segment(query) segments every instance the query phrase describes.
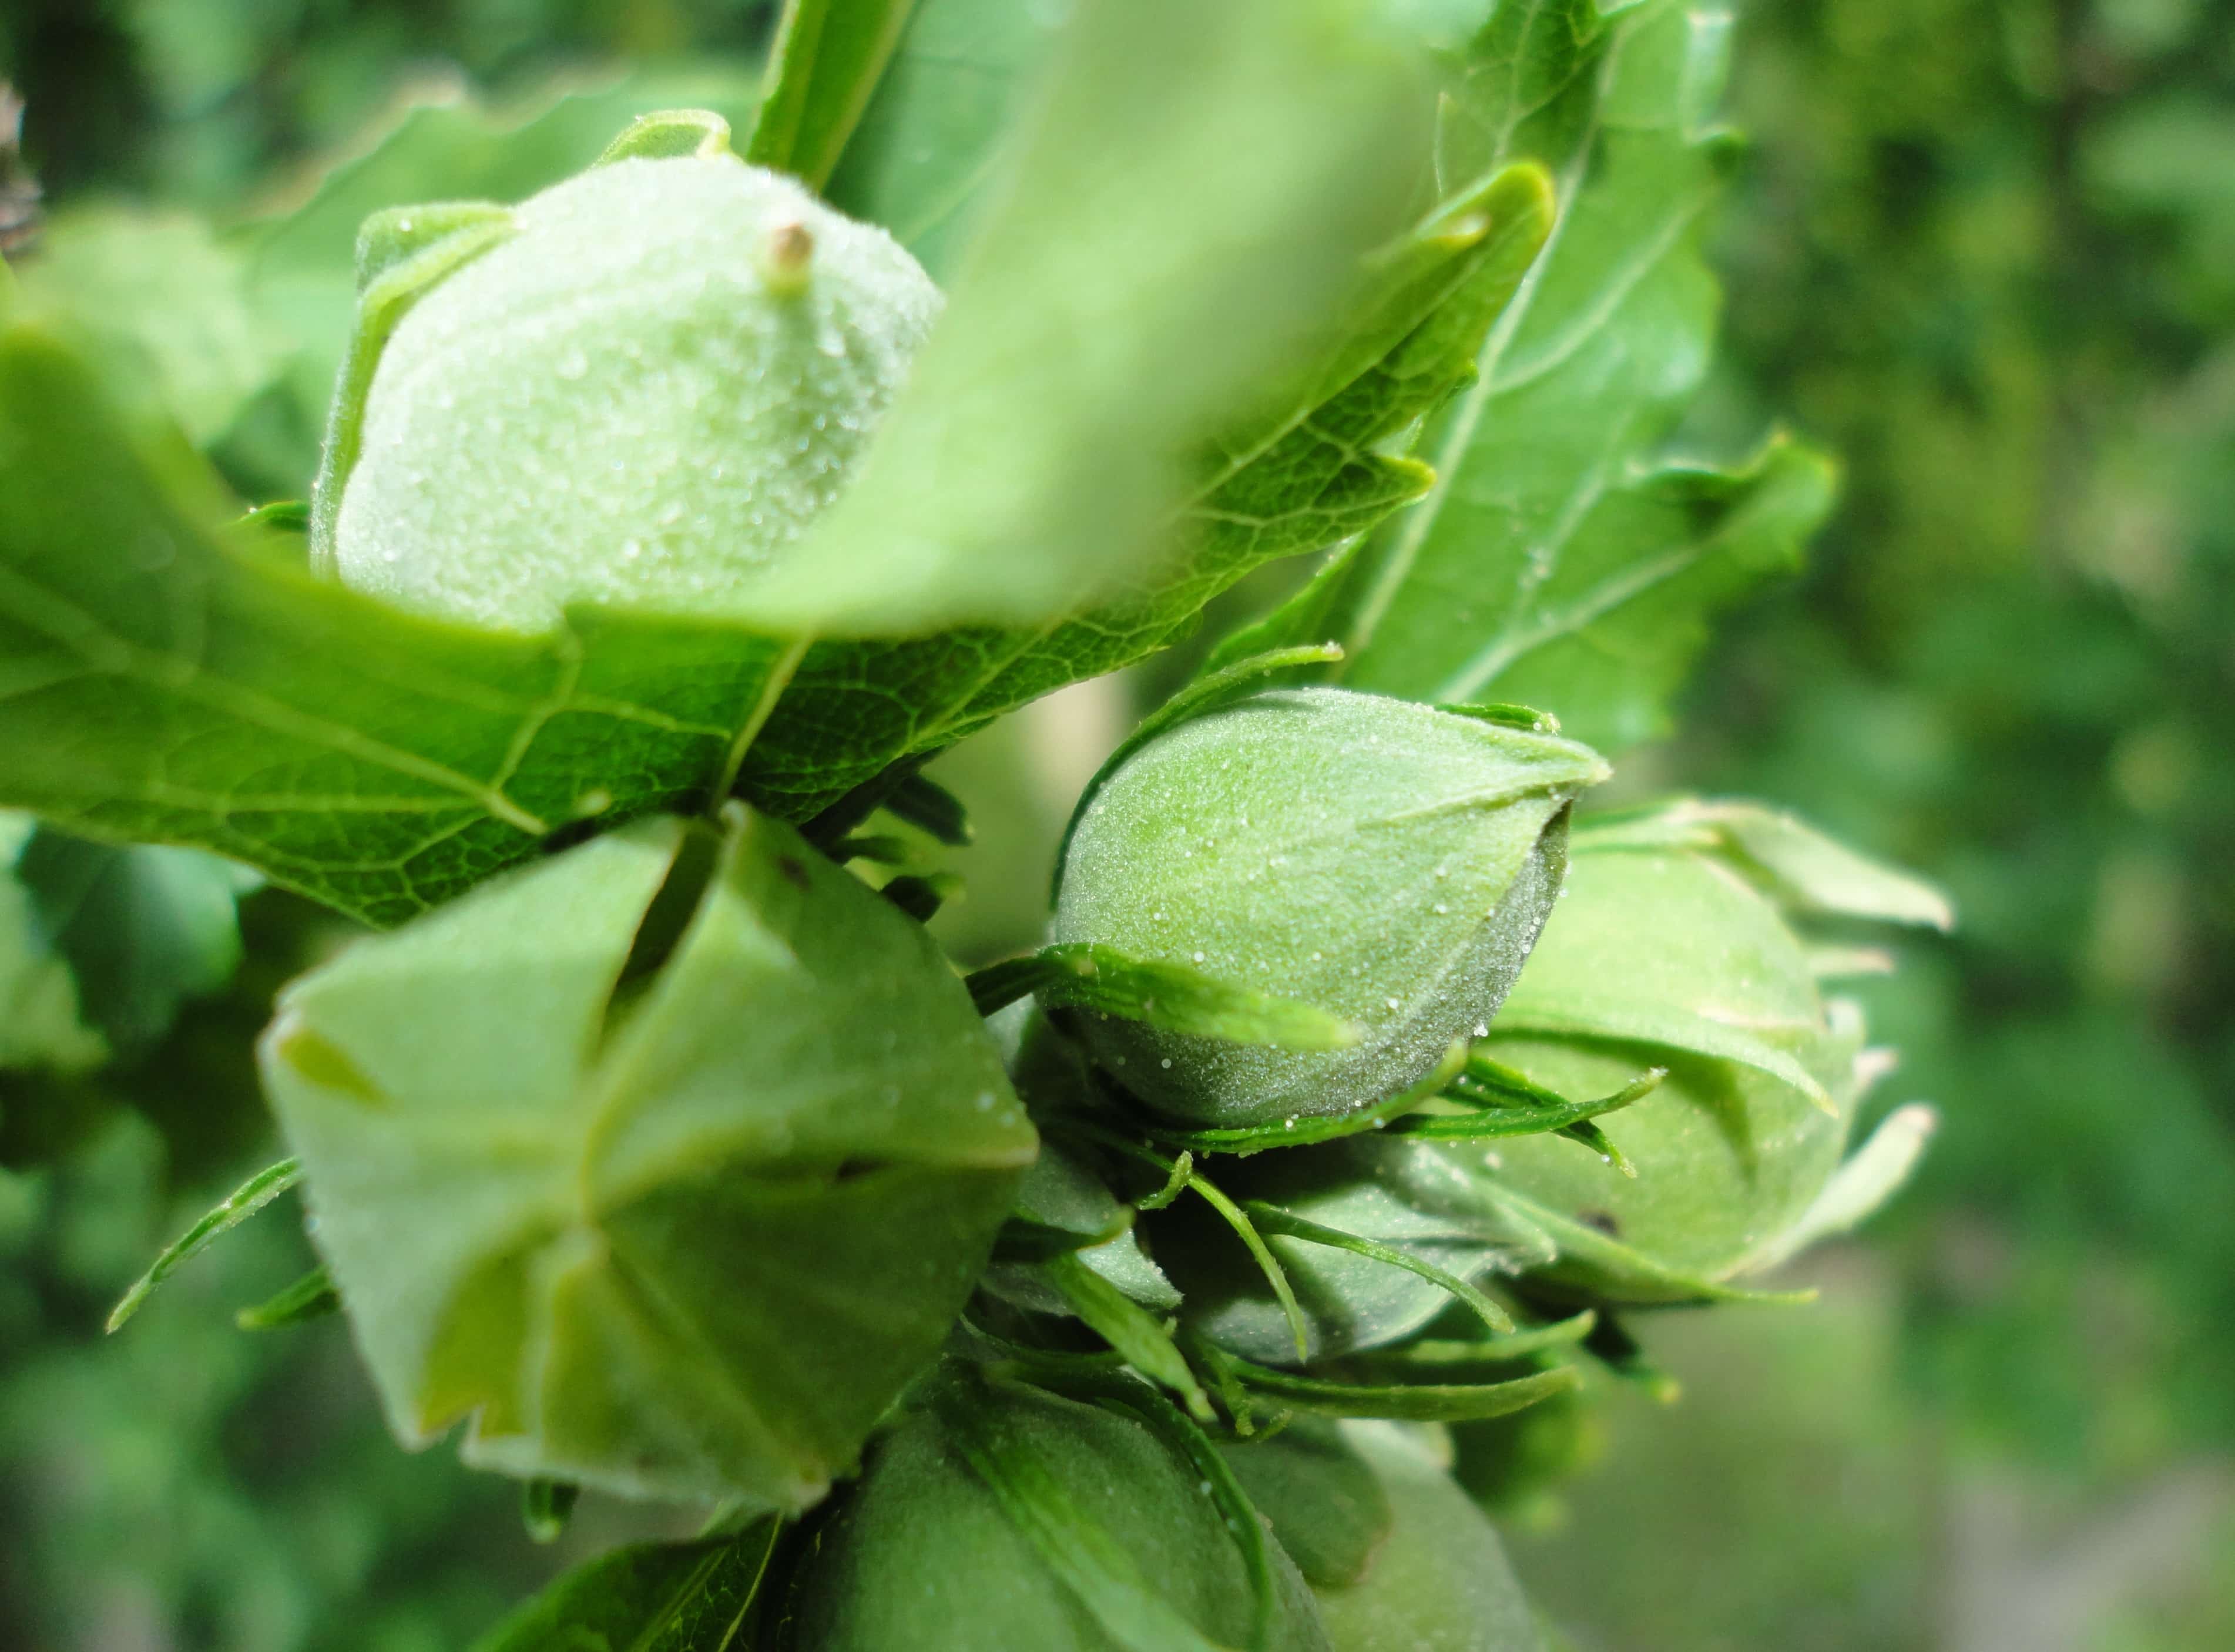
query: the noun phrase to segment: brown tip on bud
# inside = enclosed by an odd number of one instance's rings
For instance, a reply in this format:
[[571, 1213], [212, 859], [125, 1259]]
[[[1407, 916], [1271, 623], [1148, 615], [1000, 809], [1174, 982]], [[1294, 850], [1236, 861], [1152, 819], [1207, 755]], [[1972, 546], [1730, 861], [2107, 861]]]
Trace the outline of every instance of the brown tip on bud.
[[803, 222], [790, 221], [778, 224], [770, 230], [763, 259], [764, 281], [770, 292], [781, 296], [793, 296], [805, 290], [815, 246], [813, 236]]

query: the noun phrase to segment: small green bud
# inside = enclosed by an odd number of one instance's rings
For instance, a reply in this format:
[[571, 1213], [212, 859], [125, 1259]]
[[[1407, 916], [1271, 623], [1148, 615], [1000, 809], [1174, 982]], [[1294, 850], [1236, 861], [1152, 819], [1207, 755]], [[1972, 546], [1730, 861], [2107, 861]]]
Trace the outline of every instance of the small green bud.
[[793, 180], [747, 164], [728, 151], [718, 122], [659, 117], [639, 128], [691, 142], [624, 139], [606, 161], [510, 209], [473, 204], [397, 209], [369, 222], [361, 253], [360, 333], [338, 396], [314, 517], [313, 558], [349, 586], [411, 610], [486, 627], [542, 632], [573, 602], [689, 613], [720, 612], [724, 593], [778, 557], [840, 491], [941, 306], [939, 293], [913, 258], [882, 230], [836, 214]]
[[1437, 1151], [1469, 1180], [1519, 1197], [1492, 1203], [1503, 1218], [1541, 1221], [1560, 1255], [1536, 1274], [1540, 1287], [1578, 1299], [1618, 1302], [1682, 1300], [1751, 1269], [1775, 1253], [1838, 1169], [1858, 1100], [1881, 1063], [1863, 1052], [1860, 1016], [1850, 1004], [1822, 996], [1810, 952], [1782, 903], [1799, 897], [1694, 804], [1677, 810], [1576, 834], [1566, 892], [1491, 1031], [1485, 1052], [1547, 1088], [1572, 1097], [1607, 1093], [1655, 1065], [1668, 1078], [1642, 1099], [1596, 1122], [1637, 1171], [1633, 1179], [1571, 1142], [1537, 1136]]
[[[1262, 1533], [1253, 1511], [1222, 1509], [1207, 1470], [1133, 1416], [954, 1368], [869, 1448], [862, 1478], [838, 1497], [790, 1583], [795, 1644], [824, 1652], [1210, 1652], [1258, 1644], [1269, 1652], [1330, 1652], [1305, 1583], [1287, 1556]], [[1255, 1604], [1244, 1543], [1262, 1544], [1270, 1570], [1270, 1635], [1253, 1643]]]
[[1361, 1577], [1353, 1583], [1314, 1584], [1315, 1596], [1334, 1652], [1422, 1652], [1422, 1649], [1449, 1649], [1449, 1652], [1543, 1652], [1544, 1642], [1532, 1609], [1504, 1551], [1496, 1530], [1463, 1490], [1426, 1454], [1416, 1439], [1387, 1423], [1350, 1423], [1341, 1429], [1346, 1440], [1373, 1472], [1392, 1512], [1389, 1531]]
[[979, 1275], [1036, 1141], [967, 993], [926, 934], [780, 823], [737, 808], [724, 835], [671, 818], [646, 821], [492, 882], [400, 930], [366, 940], [288, 989], [261, 1048], [264, 1077], [285, 1134], [304, 1165], [315, 1235], [397, 1435], [416, 1445], [468, 1419], [464, 1454], [477, 1465], [631, 1494], [803, 1508], [851, 1465], [875, 1422], [934, 1357]]
[[1598, 756], [1575, 742], [1378, 696], [1322, 688], [1266, 692], [1180, 724], [1127, 757], [1083, 809], [1065, 854], [1053, 931], [1058, 943], [1098, 943], [1335, 1014], [1359, 1029], [1352, 1048], [1307, 1051], [1248, 1046], [1085, 1013], [1078, 1020], [1093, 1055], [1120, 1085], [1161, 1112], [1186, 1123], [1228, 1128], [1345, 1113], [1394, 1094], [1428, 1074], [1457, 1039], [1477, 1035], [1492, 1018], [1552, 905], [1564, 864], [1565, 812], [1573, 797], [1608, 773]]

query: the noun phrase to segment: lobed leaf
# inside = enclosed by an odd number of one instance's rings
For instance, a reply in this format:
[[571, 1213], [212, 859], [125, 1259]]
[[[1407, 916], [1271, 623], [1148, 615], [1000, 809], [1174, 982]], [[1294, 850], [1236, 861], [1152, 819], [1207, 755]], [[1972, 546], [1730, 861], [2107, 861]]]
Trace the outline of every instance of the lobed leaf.
[[1163, 515], [1184, 488], [1183, 456], [1237, 416], [1354, 285], [1359, 259], [1400, 227], [1426, 98], [1412, 62], [1366, 30], [1358, 0], [1236, 0], [1209, 9], [1183, 0], [1080, 0], [998, 196], [956, 274], [949, 302], [845, 495], [739, 599], [771, 626], [844, 635], [916, 635], [943, 624], [1038, 622], [1065, 613], [1157, 558]]
[[[1328, 345], [1326, 363], [1292, 388], [1293, 404], [1266, 418], [1254, 443], [1202, 456], [1194, 484], [1168, 522], [1176, 559], [1127, 590], [1039, 625], [1012, 628], [973, 626], [900, 642], [823, 641], [809, 651], [781, 710], [746, 761], [745, 791], [757, 804], [795, 819], [811, 816], [895, 762], [937, 751], [1039, 695], [1142, 659], [1191, 631], [1204, 604], [1264, 562], [1319, 550], [1369, 529], [1425, 489], [1429, 473], [1384, 449], [1471, 373], [1476, 348], [1521, 281], [1551, 226], [1550, 190], [1538, 168], [1508, 168], [1461, 193], [1381, 258], [1405, 279], [1361, 295]], [[1358, 340], [1396, 338], [1344, 380], [1344, 363], [1359, 363]]]
[[1563, 213], [1544, 259], [1483, 346], [1475, 383], [1436, 420], [1421, 449], [1438, 477], [1428, 497], [1308, 587], [1254, 643], [1334, 640], [1347, 650], [1339, 677], [1349, 685], [1433, 702], [1502, 698], [1550, 709], [1575, 737], [1610, 751], [1664, 731], [1667, 699], [1705, 639], [1705, 617], [1772, 574], [1790, 569], [1831, 498], [1828, 462], [1781, 436], [1735, 469], [1701, 465], [1669, 447], [1707, 369], [1718, 295], [1698, 248], [1701, 219], [1719, 194], [1734, 143], [1707, 123], [1727, 53], [1727, 11], [1655, 0], [1603, 16], [1592, 0], [1543, 0], [1499, 8], [1470, 51], [1445, 124], [1444, 165], [1463, 170], [1507, 156], [1532, 155], [1555, 168]]
[[196, 845], [248, 863], [277, 882], [375, 925], [399, 921], [539, 851], [550, 834], [588, 819], [620, 819], [656, 809], [698, 809], [719, 792], [785, 669], [784, 646], [729, 628], [579, 611], [556, 635], [521, 639], [417, 620], [308, 574], [285, 535], [252, 527], [220, 537], [206, 527], [223, 509], [208, 475], [172, 440], [128, 427], [86, 365], [47, 330], [20, 318], [0, 331], [0, 803], [27, 808], [87, 836]]

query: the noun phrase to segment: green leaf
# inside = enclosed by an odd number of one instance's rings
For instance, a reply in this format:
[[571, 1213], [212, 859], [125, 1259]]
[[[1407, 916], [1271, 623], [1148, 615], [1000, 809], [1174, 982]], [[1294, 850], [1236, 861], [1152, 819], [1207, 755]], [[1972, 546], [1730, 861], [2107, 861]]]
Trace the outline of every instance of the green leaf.
[[[1368, 529], [1425, 489], [1430, 478], [1419, 465], [1383, 450], [1472, 372], [1476, 347], [1518, 286], [1551, 224], [1550, 187], [1540, 170], [1527, 166], [1503, 171], [1459, 193], [1374, 261], [1379, 281], [1357, 298], [1321, 365], [1292, 390], [1284, 427], [1240, 449], [1209, 452], [1170, 525], [1179, 558], [1126, 592], [1041, 625], [1009, 630], [977, 626], [902, 643], [823, 642], [809, 651], [777, 717], [749, 756], [744, 781], [756, 803], [796, 819], [813, 814], [895, 761], [939, 751], [1007, 711], [1068, 683], [1118, 669], [1164, 647], [1192, 629], [1204, 604], [1265, 561], [1315, 551]], [[1394, 339], [1377, 359], [1360, 353], [1360, 341]], [[1244, 648], [1216, 662], [1230, 665], [1255, 649]], [[1320, 639], [1301, 634], [1285, 642], [1309, 646]], [[1346, 381], [1345, 363], [1363, 364]]]
[[764, 100], [744, 157], [753, 164], [792, 173], [819, 190], [825, 184], [866, 108], [908, 17], [914, 0], [787, 0], [777, 36]]
[[1281, 640], [1339, 640], [1349, 653], [1340, 678], [1350, 685], [1435, 702], [1500, 698], [1548, 708], [1576, 738], [1611, 751], [1665, 731], [1667, 699], [1704, 641], [1706, 616], [1773, 574], [1789, 570], [1831, 498], [1832, 469], [1821, 456], [1779, 437], [1736, 469], [1707, 467], [1670, 450], [1670, 437], [1706, 372], [1718, 295], [1698, 248], [1702, 217], [1719, 194], [1734, 143], [1707, 123], [1723, 69], [1729, 14], [1655, 0], [1603, 21], [1584, 0], [1501, 8], [1477, 48], [1446, 122], [1445, 165], [1470, 167], [1515, 153], [1539, 157], [1557, 170], [1563, 214], [1543, 262], [1483, 348], [1477, 382], [1437, 420], [1420, 449], [1438, 473], [1434, 490], [1300, 600], [1289, 622], [1308, 629]]
[[0, 329], [0, 797], [88, 836], [199, 845], [255, 867], [275, 881], [376, 925], [400, 921], [540, 850], [549, 834], [591, 817], [618, 820], [655, 809], [696, 809], [719, 793], [785, 668], [783, 646], [724, 628], [578, 612], [555, 637], [513, 639], [416, 620], [308, 574], [288, 537], [264, 528], [219, 538], [205, 527], [224, 510], [207, 475], [172, 440], [128, 430], [85, 365], [47, 331], [20, 319]]
[[1360, 258], [1401, 226], [1427, 101], [1416, 65], [1364, 27], [1359, 0], [1079, 0], [1052, 78], [992, 211], [956, 275], [951, 300], [845, 495], [750, 593], [754, 610], [777, 629], [814, 619], [828, 634], [907, 635], [958, 623], [1036, 623], [1066, 613], [1164, 551], [1163, 523], [1186, 488], [1186, 456], [1262, 397], [1262, 380], [1325, 327], [1327, 314], [1356, 285]]
[[222, 436], [248, 400], [280, 374], [289, 352], [248, 301], [246, 260], [236, 248], [222, 243], [206, 224], [188, 214], [111, 205], [86, 207], [56, 216], [42, 236], [39, 256], [21, 271], [21, 293], [27, 304], [59, 312], [138, 353], [164, 408], [193, 442], [206, 447]]
[[978, 224], [982, 205], [1002, 172], [1000, 160], [1015, 139], [1017, 121], [1060, 36], [1064, 8], [1016, 0], [915, 0], [896, 49], [823, 192], [830, 203], [851, 216], [886, 226], [943, 286], [949, 280]]
[[626, 1546], [574, 1569], [475, 1643], [472, 1652], [749, 1652], [753, 1643], [747, 1633], [781, 1527], [777, 1521], [764, 1518], [737, 1537], [690, 1543]]
[[240, 869], [197, 851], [147, 846], [120, 847], [95, 843], [45, 828], [33, 834], [17, 858], [16, 878], [29, 891], [42, 933], [69, 967], [86, 1012], [115, 1052], [135, 1053], [167, 1033], [185, 1001], [217, 993], [231, 979], [242, 957], [236, 900], [255, 880]]
[[28, 816], [0, 812], [0, 1072], [78, 1073], [100, 1065], [111, 1054], [107, 1042], [86, 1018], [75, 975], [67, 959], [56, 954], [34, 894], [13, 872], [19, 855], [38, 830], [36, 823]]

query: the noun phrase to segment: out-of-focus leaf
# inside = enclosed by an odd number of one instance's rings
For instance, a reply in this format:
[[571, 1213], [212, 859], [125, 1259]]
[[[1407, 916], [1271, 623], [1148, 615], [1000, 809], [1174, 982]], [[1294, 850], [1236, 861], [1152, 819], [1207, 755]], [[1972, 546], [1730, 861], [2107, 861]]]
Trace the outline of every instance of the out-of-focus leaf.
[[764, 1519], [738, 1536], [686, 1544], [632, 1545], [612, 1551], [569, 1572], [474, 1644], [473, 1652], [750, 1652], [753, 1642], [747, 1632], [780, 1526], [774, 1519]]
[[85, 1013], [120, 1052], [144, 1048], [167, 1032], [183, 1001], [222, 989], [242, 956], [236, 901], [256, 881], [241, 869], [198, 851], [162, 847], [102, 845], [45, 829], [33, 835], [17, 859], [16, 878], [30, 893], [42, 930], [73, 972]]
[[1718, 194], [1733, 141], [1707, 124], [1720, 84], [1730, 17], [1726, 10], [1654, 0], [1606, 19], [1585, 3], [1503, 6], [1482, 37], [1446, 127], [1446, 165], [1528, 154], [1556, 167], [1562, 218], [1543, 262], [1484, 347], [1478, 379], [1439, 419], [1421, 449], [1439, 475], [1433, 492], [1324, 579], [1294, 614], [1295, 640], [1340, 640], [1350, 654], [1339, 676], [1350, 685], [1432, 701], [1511, 700], [1551, 710], [1576, 736], [1611, 751], [1663, 730], [1667, 698], [1705, 639], [1707, 615], [1773, 573], [1788, 569], [1830, 502], [1831, 469], [1819, 456], [1779, 438], [1737, 469], [1714, 469], [1668, 451], [1668, 438], [1705, 373], [1718, 297], [1698, 248], [1700, 221]]
[[279, 376], [288, 352], [247, 301], [245, 259], [200, 220], [184, 213], [102, 205], [55, 217], [18, 278], [26, 301], [56, 311], [102, 335], [121, 341], [145, 359], [164, 409], [198, 446], [207, 446], [224, 433], [248, 399]]
[[57, 955], [40, 920], [34, 895], [13, 872], [17, 858], [36, 831], [36, 823], [26, 816], [0, 812], [0, 1071], [76, 1072], [98, 1065], [109, 1052], [104, 1039], [84, 1020], [75, 980], [65, 958]]
[[1367, 28], [1358, 0], [1079, 0], [1054, 72], [991, 211], [958, 270], [951, 300], [848, 491], [790, 554], [755, 581], [750, 604], [774, 627], [811, 617], [830, 634], [908, 635], [954, 623], [1037, 623], [1068, 612], [1170, 549], [1161, 530], [1186, 491], [1188, 456], [1263, 398], [1262, 379], [1325, 327], [1327, 312], [1356, 286], [1361, 256], [1399, 229], [1411, 203], [1427, 101], [1418, 64]]
[[778, 644], [725, 629], [580, 613], [554, 637], [521, 640], [415, 620], [304, 573], [287, 546], [261, 534], [220, 541], [206, 528], [225, 508], [206, 471], [172, 437], [128, 431], [82, 362], [38, 325], [19, 319], [0, 330], [0, 799], [95, 836], [194, 844], [250, 864], [279, 882], [374, 923], [397, 921], [538, 850], [550, 832], [583, 819], [698, 806], [724, 783], [787, 656]]
[[823, 187], [859, 121], [907, 22], [914, 0], [788, 0], [779, 27], [766, 94], [744, 154], [750, 163], [793, 173], [817, 189]]
[[824, 191], [830, 202], [850, 215], [885, 226], [942, 284], [951, 276], [978, 220], [978, 210], [998, 174], [1006, 141], [1058, 37], [1065, 8], [1021, 0], [917, 0], [896, 50]]
[[[1374, 261], [1384, 282], [1368, 288], [1327, 344], [1326, 364], [1294, 390], [1282, 430], [1249, 450], [1207, 455], [1173, 524], [1182, 559], [1126, 593], [1042, 625], [1014, 629], [973, 627], [907, 643], [821, 643], [809, 652], [777, 716], [749, 755], [744, 780], [757, 803], [796, 816], [810, 814], [893, 761], [941, 749], [1018, 705], [1072, 681], [1116, 670], [1185, 635], [1206, 602], [1264, 561], [1319, 549], [1368, 529], [1426, 488], [1428, 473], [1385, 449], [1472, 372], [1477, 347], [1517, 288], [1551, 225], [1551, 200], [1544, 174], [1528, 166], [1507, 168], [1465, 190]], [[1390, 339], [1378, 357], [1360, 344]]]

